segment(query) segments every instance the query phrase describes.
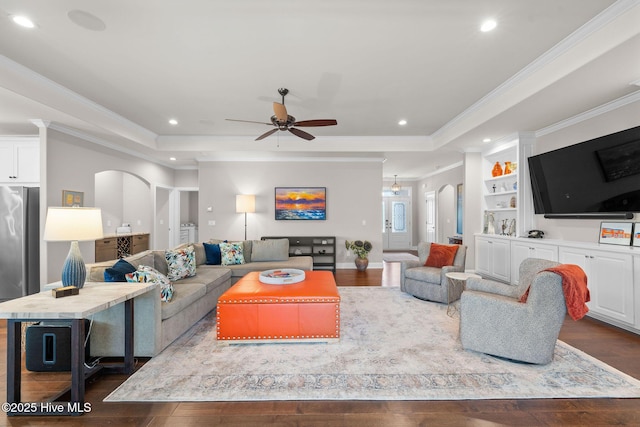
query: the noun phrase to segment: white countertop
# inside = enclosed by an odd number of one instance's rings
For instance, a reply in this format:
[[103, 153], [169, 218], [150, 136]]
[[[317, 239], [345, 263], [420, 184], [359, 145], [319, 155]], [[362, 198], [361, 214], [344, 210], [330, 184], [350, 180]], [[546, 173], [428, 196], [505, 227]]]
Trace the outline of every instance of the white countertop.
[[152, 283], [115, 283], [111, 284], [87, 282], [77, 295], [55, 298], [50, 290], [0, 303], [0, 319], [81, 319], [152, 290], [156, 285]]

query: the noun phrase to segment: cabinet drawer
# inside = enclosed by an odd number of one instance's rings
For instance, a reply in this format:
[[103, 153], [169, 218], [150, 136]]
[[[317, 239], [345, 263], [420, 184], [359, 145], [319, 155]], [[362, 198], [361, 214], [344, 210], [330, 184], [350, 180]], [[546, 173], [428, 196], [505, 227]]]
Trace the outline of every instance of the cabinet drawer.
[[132, 252], [133, 254], [141, 252], [146, 250], [149, 249], [149, 237], [148, 233], [143, 235], [136, 235], [132, 237]]
[[98, 240], [95, 241], [96, 252], [97, 251], [103, 249], [113, 248], [114, 249], [114, 251], [117, 246], [117, 240], [114, 236], [114, 238], [106, 238]]

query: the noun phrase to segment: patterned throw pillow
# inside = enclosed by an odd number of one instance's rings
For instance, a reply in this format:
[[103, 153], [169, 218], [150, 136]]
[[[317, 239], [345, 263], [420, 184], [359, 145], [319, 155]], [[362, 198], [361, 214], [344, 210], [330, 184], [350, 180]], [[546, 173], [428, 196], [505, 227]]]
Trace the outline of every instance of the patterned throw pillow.
[[175, 291], [173, 286], [167, 277], [150, 266], [140, 265], [137, 271], [125, 275], [126, 281], [134, 283], [154, 283], [161, 287], [161, 301], [166, 302], [171, 302]]
[[222, 265], [231, 265], [244, 264], [245, 262], [243, 251], [243, 246], [242, 242], [238, 243], [220, 243], [221, 261]]
[[183, 278], [195, 276], [196, 272], [196, 264], [194, 247], [191, 245], [189, 246], [172, 250], [166, 250], [165, 255], [168, 265], [168, 272], [167, 276], [172, 282]]

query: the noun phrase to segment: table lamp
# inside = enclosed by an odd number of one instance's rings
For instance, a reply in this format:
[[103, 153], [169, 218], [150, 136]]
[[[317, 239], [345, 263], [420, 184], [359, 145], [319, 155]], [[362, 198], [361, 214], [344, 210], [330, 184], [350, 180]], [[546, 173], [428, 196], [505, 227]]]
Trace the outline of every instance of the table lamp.
[[100, 208], [64, 207], [49, 207], [46, 219], [43, 240], [52, 242], [61, 241], [71, 241], [70, 250], [63, 266], [62, 273], [62, 282], [64, 286], [74, 286], [82, 289], [86, 278], [86, 267], [81, 255], [78, 243], [80, 241], [93, 241], [103, 237], [103, 231], [101, 213]]
[[244, 213], [245, 219], [245, 234], [244, 239], [247, 240], [247, 213], [255, 213], [255, 195], [236, 195], [236, 213]]

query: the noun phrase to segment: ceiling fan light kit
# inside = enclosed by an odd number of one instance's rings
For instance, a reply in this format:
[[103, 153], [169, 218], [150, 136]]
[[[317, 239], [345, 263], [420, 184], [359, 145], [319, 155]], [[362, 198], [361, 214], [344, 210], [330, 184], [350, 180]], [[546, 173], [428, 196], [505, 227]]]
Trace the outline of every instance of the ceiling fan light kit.
[[286, 88], [280, 88], [278, 91], [282, 98], [282, 103], [273, 102], [274, 115], [270, 117], [271, 123], [267, 123], [233, 119], [227, 119], [225, 120], [272, 125], [276, 127], [257, 137], [256, 141], [261, 140], [269, 136], [278, 131], [288, 131], [294, 135], [306, 140], [314, 140], [314, 136], [296, 127], [309, 127], [330, 126], [337, 125], [336, 119], [317, 119], [300, 121], [296, 121], [296, 118], [288, 114], [285, 104], [285, 97], [290, 91]]

